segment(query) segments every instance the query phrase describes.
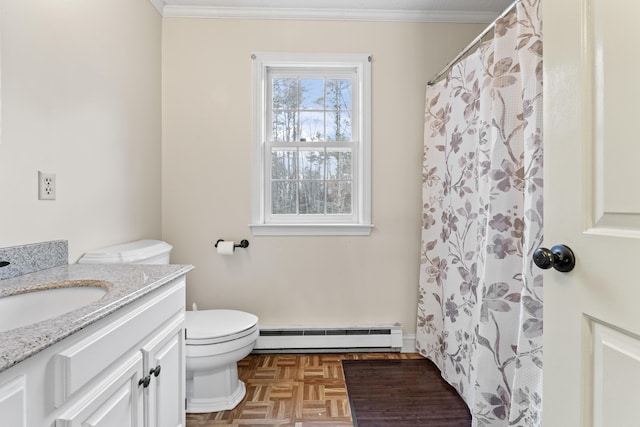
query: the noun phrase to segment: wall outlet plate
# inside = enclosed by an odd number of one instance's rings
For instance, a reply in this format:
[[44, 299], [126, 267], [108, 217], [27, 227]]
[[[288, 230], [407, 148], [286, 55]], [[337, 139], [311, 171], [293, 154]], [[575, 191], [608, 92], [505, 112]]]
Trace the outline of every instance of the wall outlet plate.
[[56, 200], [56, 175], [52, 173], [46, 173], [38, 170], [38, 200]]

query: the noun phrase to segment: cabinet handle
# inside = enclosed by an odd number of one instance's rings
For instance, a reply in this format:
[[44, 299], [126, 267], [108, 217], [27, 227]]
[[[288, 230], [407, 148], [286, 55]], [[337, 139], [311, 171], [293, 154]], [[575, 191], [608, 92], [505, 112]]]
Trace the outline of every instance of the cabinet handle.
[[161, 370], [161, 366], [159, 365], [152, 369], [150, 370], [149, 375], [154, 375], [156, 377], [160, 376], [159, 375]]
[[147, 388], [149, 385], [151, 380], [150, 376], [146, 376], [146, 377], [140, 379], [138, 385], [143, 385], [144, 388]]

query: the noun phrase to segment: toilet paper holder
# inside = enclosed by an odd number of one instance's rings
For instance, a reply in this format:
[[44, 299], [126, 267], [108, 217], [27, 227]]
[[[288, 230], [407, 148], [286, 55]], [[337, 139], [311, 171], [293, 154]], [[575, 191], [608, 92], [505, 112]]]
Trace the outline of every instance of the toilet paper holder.
[[[239, 244], [234, 244], [234, 248], [239, 248], [237, 247], [243, 248], [247, 248], [249, 245], [249, 241], [245, 239], [242, 239]], [[225, 240], [223, 239], [218, 239], [215, 244], [214, 247], [218, 248], [218, 243], [222, 242]]]

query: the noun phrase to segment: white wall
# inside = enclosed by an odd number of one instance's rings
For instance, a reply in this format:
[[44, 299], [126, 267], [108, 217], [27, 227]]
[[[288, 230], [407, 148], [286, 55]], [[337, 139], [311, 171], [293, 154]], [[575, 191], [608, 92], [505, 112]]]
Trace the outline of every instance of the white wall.
[[[162, 19], [147, 0], [67, 0], [63, 2], [0, 0], [2, 39], [2, 142], [0, 148], [0, 247], [57, 239], [68, 239], [72, 263], [88, 249], [140, 238], [162, 238], [175, 246], [173, 262], [193, 263], [197, 268], [189, 276], [188, 299], [206, 307], [242, 308], [260, 315], [262, 325], [291, 324], [315, 325], [402, 322], [407, 333], [414, 333], [418, 278], [424, 88], [426, 81], [478, 33], [483, 25], [188, 19]], [[372, 53], [373, 61], [373, 221], [376, 226], [371, 237], [254, 237], [250, 235], [251, 91], [251, 53], [257, 51]], [[57, 201], [37, 201], [37, 170], [57, 173]], [[252, 246], [232, 257], [217, 257], [212, 244], [218, 239], [249, 239]]]
[[[193, 19], [171, 18], [163, 22], [163, 238], [175, 246], [172, 261], [196, 265], [188, 280], [188, 305], [195, 300], [201, 308], [235, 308], [257, 313], [263, 325], [317, 325], [402, 323], [406, 333], [415, 333], [421, 218], [421, 175], [423, 132], [424, 94], [427, 80], [481, 31], [482, 25]], [[370, 237], [256, 237], [250, 236], [251, 98], [251, 53], [260, 51], [372, 53], [373, 101], [373, 221], [375, 228]], [[249, 249], [239, 249], [233, 257], [217, 256], [213, 244], [219, 238], [230, 240], [249, 239]]]
[[[161, 17], [147, 0], [32, 0], [26, 1], [2, 0], [0, 4], [2, 36], [2, 140], [0, 147], [0, 247], [57, 239], [68, 239], [72, 263], [88, 249], [143, 237], [161, 237], [161, 79]], [[37, 201], [37, 170], [56, 173], [57, 177], [57, 201]]]

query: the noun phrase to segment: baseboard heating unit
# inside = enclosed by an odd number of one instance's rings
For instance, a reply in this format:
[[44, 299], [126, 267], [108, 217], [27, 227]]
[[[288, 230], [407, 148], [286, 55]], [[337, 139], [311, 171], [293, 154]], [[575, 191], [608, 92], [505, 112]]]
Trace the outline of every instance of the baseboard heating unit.
[[403, 339], [402, 326], [399, 324], [389, 325], [334, 327], [324, 328], [320, 327], [304, 328], [306, 327], [262, 328], [253, 353], [279, 353], [362, 352], [373, 352], [377, 351], [390, 352], [400, 352], [403, 345]]

